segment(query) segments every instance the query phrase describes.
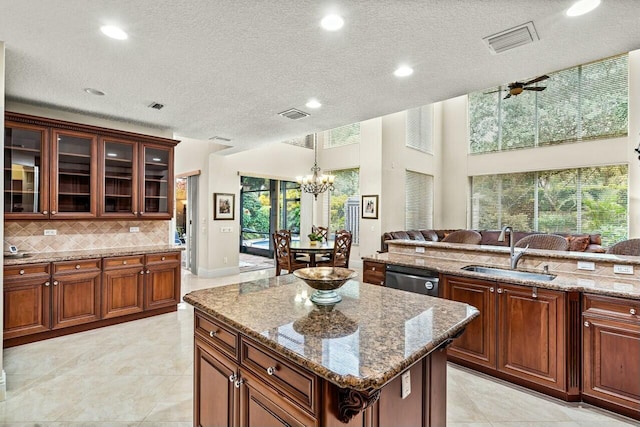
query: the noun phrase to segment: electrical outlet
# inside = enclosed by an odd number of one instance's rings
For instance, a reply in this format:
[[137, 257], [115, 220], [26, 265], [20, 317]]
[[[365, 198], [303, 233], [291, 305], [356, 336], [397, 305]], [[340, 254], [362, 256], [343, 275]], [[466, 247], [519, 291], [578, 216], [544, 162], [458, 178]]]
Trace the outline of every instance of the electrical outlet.
[[140, 231], [139, 227], [133, 227], [133, 226], [129, 228], [129, 232], [132, 233], [136, 233]]
[[580, 270], [595, 271], [595, 262], [579, 261], [577, 263], [577, 269]]
[[402, 388], [401, 393], [401, 398], [404, 399], [411, 393], [411, 384], [410, 371], [406, 371], [406, 372], [402, 374], [401, 379]]
[[423, 247], [419, 247], [419, 246], [415, 248], [416, 253], [425, 253], [425, 248]]
[[44, 235], [47, 236], [53, 236], [57, 235], [57, 230], [55, 229], [45, 229], [44, 231]]
[[634, 274], [634, 270], [632, 265], [622, 265], [614, 264], [613, 269], [614, 273], [632, 275]]

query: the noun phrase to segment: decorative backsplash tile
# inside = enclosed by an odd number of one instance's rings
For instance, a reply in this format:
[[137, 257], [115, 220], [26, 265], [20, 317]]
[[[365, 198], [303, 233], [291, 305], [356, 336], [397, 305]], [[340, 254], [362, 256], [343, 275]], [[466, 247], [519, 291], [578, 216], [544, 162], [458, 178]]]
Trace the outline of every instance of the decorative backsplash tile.
[[[82, 250], [159, 245], [169, 244], [169, 233], [170, 221], [92, 221], [62, 221], [4, 222], [4, 241], [16, 246], [21, 252], [48, 252]], [[44, 230], [55, 229], [57, 234], [53, 236], [44, 236]], [[139, 227], [139, 232], [131, 233], [129, 227]]]

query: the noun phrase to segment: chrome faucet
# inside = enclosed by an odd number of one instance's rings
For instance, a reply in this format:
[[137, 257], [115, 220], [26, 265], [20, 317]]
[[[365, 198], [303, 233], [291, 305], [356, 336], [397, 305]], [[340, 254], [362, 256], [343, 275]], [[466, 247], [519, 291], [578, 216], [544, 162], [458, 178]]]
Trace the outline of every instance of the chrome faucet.
[[517, 265], [520, 259], [525, 253], [528, 249], [529, 245], [528, 245], [521, 251], [516, 254], [515, 249], [514, 235], [512, 227], [508, 226], [504, 226], [497, 240], [501, 242], [505, 242], [505, 233], [509, 232], [510, 259], [510, 269], [517, 269]]

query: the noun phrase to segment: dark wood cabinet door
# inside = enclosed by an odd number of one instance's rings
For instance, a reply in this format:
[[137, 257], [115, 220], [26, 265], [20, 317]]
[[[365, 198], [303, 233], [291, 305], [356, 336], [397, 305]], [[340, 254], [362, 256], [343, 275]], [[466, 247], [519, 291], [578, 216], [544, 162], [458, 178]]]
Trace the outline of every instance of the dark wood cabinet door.
[[[176, 254], [170, 254], [171, 258], [157, 263], [148, 261], [146, 267], [145, 282], [145, 310], [176, 305], [180, 300], [180, 265], [176, 258]], [[151, 257], [147, 256], [147, 261]]]
[[49, 167], [48, 154], [49, 132], [47, 127], [11, 122], [9, 117], [5, 123], [4, 158], [4, 214], [6, 219], [47, 219], [49, 215]]
[[98, 189], [97, 182], [97, 138], [95, 134], [66, 130], [53, 130], [51, 145], [52, 154], [51, 159], [51, 183], [50, 218], [54, 219], [75, 218], [93, 218], [97, 216]]
[[98, 209], [100, 217], [129, 219], [138, 217], [139, 209], [139, 181], [138, 160], [139, 144], [134, 141], [111, 138], [101, 138], [99, 146], [99, 158], [100, 196]]
[[592, 397], [602, 401], [609, 402], [627, 409], [630, 416], [640, 419], [640, 322], [625, 322], [613, 319], [584, 315], [583, 322], [583, 395]]
[[564, 292], [522, 286], [498, 284], [498, 323], [499, 327], [498, 340], [498, 366], [499, 370], [548, 387], [563, 391], [565, 387], [565, 299]]
[[106, 271], [102, 274], [102, 318], [110, 318], [144, 311], [144, 269], [140, 266], [136, 267]]
[[51, 287], [50, 278], [48, 276], [38, 279], [25, 281], [18, 283], [4, 283], [4, 332], [3, 339], [13, 338], [40, 332], [48, 331], [50, 327], [50, 315]]
[[140, 218], [169, 219], [173, 216], [173, 191], [174, 187], [173, 176], [173, 161], [174, 151], [173, 147], [168, 147], [159, 145], [143, 143], [141, 146], [141, 153], [139, 165], [142, 180], [141, 187], [139, 214]]
[[384, 285], [385, 276], [386, 270], [386, 266], [384, 263], [380, 263], [369, 261], [363, 261], [363, 282], [379, 285]]
[[194, 425], [200, 427], [225, 427], [237, 425], [238, 411], [238, 394], [235, 385], [238, 369], [237, 365], [218, 353], [202, 340], [196, 337], [194, 355]]
[[95, 271], [83, 272], [73, 274], [68, 274], [54, 275], [53, 280], [52, 329], [57, 329], [100, 320], [101, 275], [99, 270]]
[[295, 405], [290, 403], [273, 389], [245, 370], [241, 369], [240, 374], [242, 383], [240, 389], [240, 425], [244, 427], [293, 427], [316, 426], [318, 422], [312, 416]]
[[496, 321], [495, 314], [496, 296], [496, 287], [495, 283], [454, 277], [444, 276], [445, 295], [448, 299], [466, 303], [475, 307], [480, 311], [480, 315], [469, 324], [462, 336], [454, 340], [453, 344], [447, 350], [449, 355], [458, 358], [491, 368], [496, 368]]

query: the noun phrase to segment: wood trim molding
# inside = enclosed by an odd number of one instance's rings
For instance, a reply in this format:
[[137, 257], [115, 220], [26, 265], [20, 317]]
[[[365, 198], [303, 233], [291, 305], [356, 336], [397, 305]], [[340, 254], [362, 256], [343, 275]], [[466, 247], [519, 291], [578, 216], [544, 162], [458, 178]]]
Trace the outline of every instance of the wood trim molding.
[[176, 180], [178, 178], [183, 178], [191, 176], [197, 176], [201, 174], [201, 170], [196, 170], [192, 171], [186, 172], [180, 174], [176, 174], [175, 176]]
[[344, 423], [348, 423], [353, 417], [373, 404], [380, 398], [381, 389], [367, 392], [340, 388], [339, 391], [339, 400], [338, 405], [339, 419]]

